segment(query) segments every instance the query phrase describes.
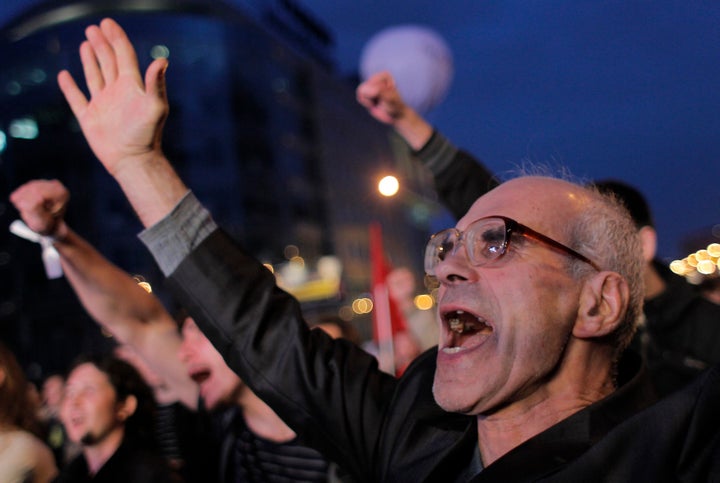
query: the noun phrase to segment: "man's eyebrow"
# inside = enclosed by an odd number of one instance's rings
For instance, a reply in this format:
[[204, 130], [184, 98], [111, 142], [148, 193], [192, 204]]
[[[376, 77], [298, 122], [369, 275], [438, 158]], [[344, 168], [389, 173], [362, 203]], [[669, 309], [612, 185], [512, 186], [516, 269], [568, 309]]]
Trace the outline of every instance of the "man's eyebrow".
[[500, 226], [496, 227], [488, 227], [481, 232], [479, 234], [482, 239], [494, 239], [500, 236], [505, 238], [505, 230], [504, 226]]

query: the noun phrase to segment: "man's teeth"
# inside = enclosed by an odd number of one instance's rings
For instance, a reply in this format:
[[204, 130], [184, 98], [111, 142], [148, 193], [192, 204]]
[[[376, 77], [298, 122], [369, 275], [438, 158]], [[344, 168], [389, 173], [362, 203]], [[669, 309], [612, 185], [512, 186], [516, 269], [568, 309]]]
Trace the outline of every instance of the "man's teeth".
[[443, 352], [447, 354], [454, 354], [458, 353], [464, 349], [461, 347], [446, 347], [442, 349]]
[[473, 317], [461, 310], [457, 310], [448, 320], [448, 324], [449, 330], [458, 334], [462, 334], [472, 330], [478, 331], [487, 325], [481, 319]]
[[463, 332], [465, 328], [465, 324], [460, 320], [456, 317], [455, 317], [449, 320], [449, 329], [459, 334]]
[[476, 334], [487, 334], [492, 331], [491, 327], [487, 325], [484, 319], [465, 312], [462, 310], [458, 310], [451, 313], [447, 314], [447, 322], [449, 331], [464, 337], [460, 338], [451, 337], [449, 343], [459, 345], [455, 345], [442, 348], [442, 352], [449, 354], [456, 354], [468, 348], [461, 345], [463, 340]]

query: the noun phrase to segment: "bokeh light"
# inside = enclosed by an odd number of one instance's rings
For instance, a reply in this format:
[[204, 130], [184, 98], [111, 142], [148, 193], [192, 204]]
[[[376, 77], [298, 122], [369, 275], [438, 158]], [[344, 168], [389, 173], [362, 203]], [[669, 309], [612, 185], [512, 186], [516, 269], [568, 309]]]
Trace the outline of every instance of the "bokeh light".
[[378, 190], [382, 195], [388, 197], [393, 196], [398, 193], [399, 187], [399, 183], [396, 177], [390, 175], [384, 177], [379, 181], [378, 186]]

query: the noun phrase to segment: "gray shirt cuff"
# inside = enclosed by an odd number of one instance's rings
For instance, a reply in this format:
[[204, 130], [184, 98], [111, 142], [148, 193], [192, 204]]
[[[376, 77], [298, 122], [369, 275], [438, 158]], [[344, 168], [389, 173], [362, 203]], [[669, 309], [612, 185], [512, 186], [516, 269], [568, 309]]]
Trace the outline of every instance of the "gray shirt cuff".
[[414, 153], [423, 164], [428, 167], [431, 172], [435, 175], [442, 173], [452, 162], [457, 154], [458, 150], [449, 140], [438, 131], [434, 130], [432, 136], [422, 148]]
[[142, 231], [138, 236], [150, 251], [165, 276], [169, 276], [190, 253], [196, 247], [209, 235], [218, 228], [207, 209], [203, 207], [192, 192], [188, 191], [167, 216], [152, 226]]

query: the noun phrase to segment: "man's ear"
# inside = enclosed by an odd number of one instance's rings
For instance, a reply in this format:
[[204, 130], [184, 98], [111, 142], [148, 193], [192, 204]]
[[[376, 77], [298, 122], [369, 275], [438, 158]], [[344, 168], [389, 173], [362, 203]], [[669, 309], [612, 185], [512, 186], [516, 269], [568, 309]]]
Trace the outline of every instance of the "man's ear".
[[577, 319], [573, 329], [573, 335], [580, 339], [602, 337], [612, 332], [623, 319], [626, 312], [629, 300], [629, 288], [626, 280], [616, 272], [603, 271], [586, 280], [580, 295], [580, 300]]
[[128, 395], [123, 402], [118, 403], [117, 416], [120, 421], [125, 421], [136, 412], [138, 402], [136, 397], [132, 395]]
[[644, 226], [638, 232], [640, 237], [643, 259], [646, 263], [652, 261], [655, 257], [657, 249], [657, 232], [652, 226]]

